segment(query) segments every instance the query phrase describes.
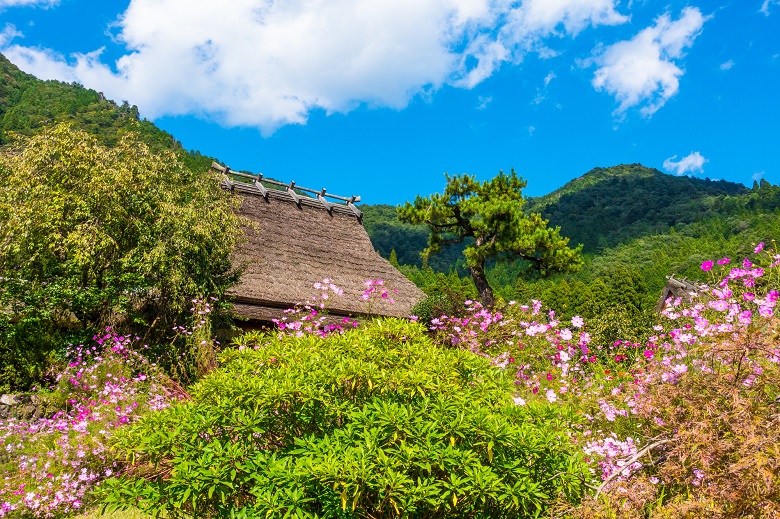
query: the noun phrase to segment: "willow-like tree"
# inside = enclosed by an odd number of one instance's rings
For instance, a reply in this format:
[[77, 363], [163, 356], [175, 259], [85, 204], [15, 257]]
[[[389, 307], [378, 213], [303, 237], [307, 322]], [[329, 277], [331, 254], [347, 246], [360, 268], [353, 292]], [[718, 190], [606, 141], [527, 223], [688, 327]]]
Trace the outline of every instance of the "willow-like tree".
[[491, 180], [480, 182], [470, 175], [446, 176], [447, 183], [443, 194], [434, 194], [427, 197], [417, 196], [414, 203], [407, 202], [397, 208], [399, 221], [415, 224], [426, 224], [430, 230], [429, 244], [422, 254], [427, 256], [451, 245], [468, 241], [464, 254], [482, 303], [489, 308], [494, 304], [493, 291], [486, 277], [485, 266], [489, 259], [502, 260], [518, 258], [525, 260], [529, 271], [533, 270], [542, 275], [574, 269], [581, 265], [580, 246], [574, 249], [568, 246], [569, 239], [560, 235], [560, 227], [550, 228], [540, 214], [524, 212], [525, 199], [522, 192], [528, 183], [512, 170], [508, 175], [502, 172]]
[[234, 211], [236, 200], [220, 189], [216, 178], [206, 172], [188, 170], [171, 151], [152, 152], [135, 132], [127, 134], [115, 147], [106, 147], [94, 137], [62, 123], [0, 150], [0, 359], [0, 390], [23, 389], [45, 369], [46, 357], [67, 340], [82, 340], [106, 326], [116, 326], [158, 337], [169, 335], [173, 326], [186, 323], [193, 297], [221, 296], [239, 277], [231, 262], [231, 254], [242, 233]]

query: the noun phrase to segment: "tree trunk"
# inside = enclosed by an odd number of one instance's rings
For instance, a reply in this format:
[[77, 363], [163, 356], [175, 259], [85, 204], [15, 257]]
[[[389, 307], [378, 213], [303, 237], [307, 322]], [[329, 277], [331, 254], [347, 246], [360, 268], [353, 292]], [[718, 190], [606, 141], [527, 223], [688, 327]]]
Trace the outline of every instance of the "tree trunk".
[[488, 309], [492, 309], [495, 303], [492, 289], [489, 284], [486, 277], [484, 267], [484, 261], [476, 265], [471, 265], [469, 266], [472, 276], [472, 278], [478, 291], [480, 300], [483, 306]]

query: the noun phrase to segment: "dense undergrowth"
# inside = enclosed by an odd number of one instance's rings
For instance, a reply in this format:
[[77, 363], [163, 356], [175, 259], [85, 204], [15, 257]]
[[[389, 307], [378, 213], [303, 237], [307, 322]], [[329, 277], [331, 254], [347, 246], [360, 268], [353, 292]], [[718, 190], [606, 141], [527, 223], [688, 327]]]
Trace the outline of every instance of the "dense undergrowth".
[[[93, 500], [114, 509], [132, 507], [170, 517], [567, 517], [579, 518], [780, 517], [780, 322], [775, 315], [780, 283], [780, 253], [758, 246], [743, 258], [711, 258], [699, 265], [710, 286], [695, 298], [671, 300], [652, 324], [632, 331], [632, 339], [605, 342], [603, 333], [579, 315], [563, 318], [537, 301], [513, 302], [488, 310], [473, 302], [459, 316], [440, 316], [429, 323], [379, 319], [364, 323], [331, 323], [313, 301], [292, 312], [275, 332], [246, 334], [222, 352], [218, 366], [185, 393], [176, 394], [129, 339], [109, 333], [99, 338], [111, 348], [87, 347], [67, 368], [49, 397], [64, 407], [58, 416], [33, 422], [4, 422], [3, 482], [0, 488], [0, 517], [51, 517], [75, 512]], [[392, 290], [375, 281], [367, 284], [366, 299], [392, 299]], [[319, 291], [336, 298], [339, 288], [319, 282]]]

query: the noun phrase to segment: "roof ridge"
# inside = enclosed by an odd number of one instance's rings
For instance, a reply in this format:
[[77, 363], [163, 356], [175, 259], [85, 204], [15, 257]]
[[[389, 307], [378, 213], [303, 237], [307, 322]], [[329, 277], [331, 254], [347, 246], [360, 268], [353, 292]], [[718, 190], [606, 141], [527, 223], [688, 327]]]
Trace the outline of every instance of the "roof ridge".
[[[304, 205], [326, 210], [332, 217], [335, 212], [356, 217], [361, 224], [363, 213], [355, 206], [355, 202], [360, 202], [361, 197], [354, 195], [350, 197], [345, 197], [328, 193], [324, 187], [319, 191], [297, 185], [292, 181], [288, 184], [273, 179], [263, 178], [262, 172], [255, 175], [233, 171], [227, 166], [223, 166], [213, 161], [210, 169], [223, 175], [221, 188], [262, 197], [267, 202], [272, 198], [295, 203], [299, 209]], [[253, 181], [251, 183], [244, 181], [232, 181], [231, 176]], [[264, 184], [270, 184], [282, 189], [267, 189]], [[303, 196], [295, 191], [302, 191], [316, 196]], [[336, 201], [326, 201], [327, 197]]]

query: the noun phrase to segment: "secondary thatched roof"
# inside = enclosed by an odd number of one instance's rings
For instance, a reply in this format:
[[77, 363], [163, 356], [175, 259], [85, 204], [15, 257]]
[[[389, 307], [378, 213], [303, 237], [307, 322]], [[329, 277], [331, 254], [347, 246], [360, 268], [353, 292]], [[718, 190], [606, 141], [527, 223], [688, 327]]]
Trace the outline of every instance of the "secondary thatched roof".
[[[236, 260], [247, 266], [238, 286], [230, 292], [238, 316], [265, 322], [282, 316], [282, 311], [308, 299], [319, 292], [312, 287], [314, 283], [328, 278], [345, 292], [343, 297], [329, 297], [328, 312], [333, 315], [359, 315], [369, 313], [387, 316], [408, 317], [413, 307], [424, 295], [416, 286], [376, 252], [362, 224], [362, 215], [353, 203], [358, 197], [344, 198], [317, 192], [317, 199], [290, 189], [280, 190], [259, 188], [257, 183], [234, 182], [228, 180], [222, 185], [242, 198], [239, 213], [250, 222], [243, 228], [247, 241], [236, 254]], [[381, 279], [389, 289], [398, 290], [393, 295], [395, 305], [385, 301], [373, 302], [371, 308], [361, 297], [368, 279]], [[226, 173], [230, 171], [215, 164], [214, 169]], [[280, 187], [285, 184], [270, 182]]]
[[690, 301], [701, 292], [707, 289], [707, 286], [694, 282], [688, 280], [684, 278], [681, 280], [674, 278], [674, 276], [668, 276], [666, 285], [664, 287], [656, 306], [657, 311], [663, 310], [666, 306], [668, 301], [680, 298], [686, 301]]

